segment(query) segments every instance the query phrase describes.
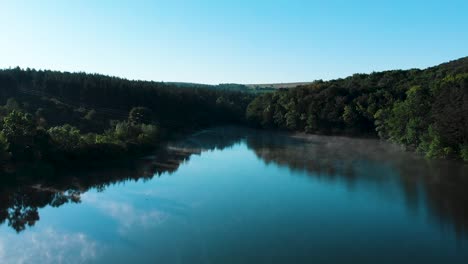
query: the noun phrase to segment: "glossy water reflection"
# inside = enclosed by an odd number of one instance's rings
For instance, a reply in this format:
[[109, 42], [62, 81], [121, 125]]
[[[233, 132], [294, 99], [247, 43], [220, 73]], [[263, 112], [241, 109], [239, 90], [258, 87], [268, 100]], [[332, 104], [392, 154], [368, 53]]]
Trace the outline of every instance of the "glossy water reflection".
[[0, 188], [0, 263], [155, 263], [333, 263], [342, 262], [371, 263], [466, 263], [468, 255], [468, 168], [466, 164], [450, 161], [427, 161], [387, 143], [369, 139], [294, 135], [254, 131], [237, 128], [220, 128], [200, 132], [182, 141], [173, 143], [153, 156], [135, 161], [110, 165], [106, 169], [57, 172], [43, 166], [26, 169], [15, 178], [3, 177]]

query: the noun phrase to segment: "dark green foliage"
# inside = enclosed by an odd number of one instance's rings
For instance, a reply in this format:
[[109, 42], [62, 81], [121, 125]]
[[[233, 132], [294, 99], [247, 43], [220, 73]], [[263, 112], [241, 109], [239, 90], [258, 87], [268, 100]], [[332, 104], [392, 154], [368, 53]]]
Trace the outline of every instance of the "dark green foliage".
[[464, 161], [468, 161], [468, 145], [460, 145], [460, 151], [461, 157]]
[[36, 145], [41, 143], [40, 141], [42, 133], [39, 134], [34, 121], [32, 115], [14, 110], [4, 118], [2, 124], [2, 133], [8, 143], [8, 149], [16, 160], [31, 160], [40, 155], [40, 153], [36, 147]]
[[271, 93], [265, 93], [255, 97], [249, 93], [233, 92], [229, 90], [242, 90], [244, 86], [224, 84], [214, 89], [210, 85], [187, 84], [176, 84], [126, 80], [119, 78], [93, 74], [14, 69], [0, 70], [0, 101], [5, 105], [0, 107], [0, 115], [3, 119], [0, 138], [0, 159], [31, 160], [58, 157], [62, 154], [80, 157], [90, 157], [111, 156], [157, 145], [163, 136], [209, 126], [234, 123], [242, 124], [245, 118], [253, 125], [265, 128], [276, 128], [313, 133], [375, 134], [424, 153], [429, 157], [460, 157], [467, 160], [468, 129], [468, 57], [459, 60], [423, 70], [400, 70], [354, 75], [348, 78], [329, 81], [318, 81], [292, 89], [284, 89]]
[[0, 101], [6, 102], [8, 98], [15, 97], [17, 102], [27, 102], [27, 106], [21, 106], [23, 110], [33, 114], [39, 107], [43, 109], [43, 116], [50, 126], [58, 126], [68, 123], [85, 132], [101, 132], [107, 129], [108, 120], [126, 120], [131, 109], [136, 106], [150, 109], [159, 125], [177, 130], [191, 129], [224, 123], [238, 123], [243, 121], [246, 107], [254, 95], [226, 89], [212, 89], [211, 86], [192, 84], [182, 87], [175, 84], [143, 81], [131, 81], [119, 78], [93, 74], [44, 71], [15, 69], [0, 70]]
[[9, 98], [6, 103], [5, 105], [5, 109], [9, 110], [7, 111], [20, 110], [20, 106], [18, 102], [13, 98]]
[[129, 118], [128, 118], [131, 123], [138, 124], [146, 124], [151, 123], [152, 118], [153, 120], [153, 115], [152, 110], [146, 107], [135, 107], [133, 108], [132, 108], [129, 114]]
[[0, 166], [10, 159], [9, 146], [8, 140], [7, 139], [3, 133], [4, 132], [0, 132]]
[[445, 158], [452, 154], [453, 154], [453, 149], [445, 144], [442, 140], [440, 134], [434, 129], [432, 125], [428, 127], [428, 132], [423, 134], [417, 150], [420, 152], [425, 153], [426, 157], [431, 158]]
[[427, 130], [430, 120], [430, 115], [428, 115], [431, 109], [431, 103], [432, 99], [427, 89], [424, 89], [419, 86], [413, 86], [406, 93], [406, 99], [402, 101], [398, 101], [394, 103], [389, 115], [382, 122], [388, 131], [388, 137], [392, 140], [407, 146], [416, 147], [420, 142], [421, 132]]
[[68, 160], [83, 159], [90, 160], [117, 157], [129, 152], [133, 153], [151, 149], [157, 146], [160, 142], [159, 131], [155, 125], [130, 122], [126, 121], [118, 122], [112, 127], [101, 134], [91, 133], [83, 134], [77, 128], [67, 124], [62, 126], [51, 127], [47, 130], [37, 128], [34, 119], [32, 115], [16, 111], [12, 111], [3, 120], [0, 135], [0, 165], [4, 165], [11, 158], [15, 161], [26, 161], [49, 160], [56, 162], [64, 162]]
[[369, 74], [356, 74], [350, 77], [326, 82], [318, 81], [302, 87], [258, 96], [247, 108], [246, 117], [253, 125], [268, 128], [276, 128], [313, 133], [377, 134], [382, 138], [388, 139], [424, 153], [429, 157], [449, 157], [456, 156], [466, 159], [466, 146], [468, 146], [468, 58], [461, 59], [423, 70], [402, 70], [381, 72]]
[[67, 125], [57, 127], [53, 127], [48, 130], [48, 133], [52, 140], [59, 149], [66, 152], [71, 152], [81, 147], [83, 143], [82, 137], [78, 129], [67, 124]]
[[107, 131], [102, 135], [98, 135], [96, 139], [97, 143], [109, 143], [121, 145], [131, 144], [136, 145], [155, 146], [158, 142], [159, 133], [158, 129], [155, 125], [147, 124], [139, 124], [127, 121], [116, 123], [114, 127]]
[[432, 116], [435, 130], [441, 135], [441, 140], [448, 146], [455, 149], [460, 145], [468, 145], [468, 73], [453, 76], [449, 76], [443, 79], [433, 90], [435, 100], [432, 109]]
[[118, 157], [128, 153], [137, 153], [156, 147], [162, 139], [162, 135], [172, 135], [208, 126], [232, 123], [243, 123], [245, 110], [254, 95], [229, 90], [239, 90], [246, 87], [226, 84], [213, 89], [214, 86], [193, 84], [181, 85], [140, 81], [131, 81], [119, 78], [93, 74], [15, 69], [0, 70], [0, 102], [5, 105], [0, 107], [0, 149], [0, 164], [10, 162], [26, 162], [42, 160], [50, 160], [57, 164], [65, 163], [71, 160], [92, 160]]

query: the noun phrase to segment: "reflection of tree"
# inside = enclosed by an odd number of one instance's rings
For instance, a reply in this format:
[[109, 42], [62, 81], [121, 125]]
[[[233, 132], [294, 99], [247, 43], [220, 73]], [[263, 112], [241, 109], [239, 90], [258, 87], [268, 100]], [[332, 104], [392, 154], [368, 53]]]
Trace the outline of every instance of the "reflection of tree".
[[0, 214], [0, 222], [2, 223], [6, 221], [8, 225], [18, 232], [23, 231], [26, 227], [34, 225], [39, 219], [38, 209], [50, 205], [54, 207], [58, 207], [66, 203], [72, 202], [76, 203], [80, 202], [80, 194], [73, 191], [67, 191], [65, 192], [57, 190], [42, 189], [35, 187], [23, 187], [19, 186], [15, 188], [2, 188], [0, 198], [1, 203]]
[[427, 191], [427, 201], [432, 214], [435, 218], [439, 220], [439, 223], [444, 225], [453, 224], [458, 233], [468, 234], [468, 193], [467, 189], [468, 185], [468, 165], [461, 165], [457, 166], [448, 161], [441, 161], [436, 164], [431, 164], [428, 171], [427, 178], [424, 182], [425, 187]]
[[28, 226], [32, 226], [39, 219], [39, 215], [36, 206], [29, 204], [30, 200], [29, 196], [21, 193], [14, 193], [11, 198], [12, 198], [12, 206], [8, 210], [7, 221], [8, 219], [8, 225], [10, 226], [19, 232], [23, 230]]
[[[372, 155], [371, 152], [376, 153], [384, 153], [382, 145], [376, 144], [374, 140], [360, 139], [355, 139], [340, 137], [322, 137], [318, 136], [302, 137], [292, 137], [277, 133], [275, 134], [249, 136], [247, 140], [248, 145], [256, 154], [260, 158], [267, 163], [273, 163], [287, 167], [293, 170], [306, 171], [311, 175], [315, 177], [323, 177], [329, 179], [342, 179], [347, 181], [351, 184], [355, 180], [359, 171], [373, 164], [369, 163], [369, 159]], [[374, 179], [380, 178], [384, 175], [372, 175]]]
[[171, 143], [168, 147], [157, 152], [151, 157], [134, 161], [118, 162], [99, 168], [63, 173], [44, 168], [27, 170], [27, 175], [17, 175], [9, 178], [5, 175], [1, 177], [0, 188], [0, 224], [5, 223], [19, 232], [39, 221], [39, 209], [49, 205], [55, 207], [68, 203], [79, 203], [81, 194], [92, 188], [102, 190], [111, 185], [124, 181], [148, 180], [163, 173], [173, 173], [192, 155], [207, 150], [227, 148], [244, 139], [251, 150], [266, 163], [271, 163], [291, 169], [306, 172], [311, 177], [332, 181], [344, 181], [350, 186], [357, 182], [368, 182], [365, 188], [375, 188], [382, 190], [392, 181], [398, 180], [398, 187], [404, 192], [408, 209], [413, 210], [420, 206], [427, 207], [431, 216], [440, 224], [452, 227], [460, 234], [468, 234], [468, 166], [460, 163], [448, 161], [427, 161], [409, 153], [404, 153], [399, 148], [375, 140], [338, 137], [304, 136], [287, 136], [281, 133], [263, 132], [231, 128], [226, 129], [218, 128], [197, 133], [183, 140]]
[[222, 150], [233, 145], [238, 142], [248, 134], [253, 132], [250, 130], [237, 127], [219, 127], [201, 131], [190, 136], [184, 139], [174, 143], [173, 146], [179, 149], [188, 150], [191, 152], [197, 152], [199, 153], [205, 150], [210, 150], [217, 149]]
[[33, 225], [40, 219], [38, 210], [46, 206], [59, 207], [67, 203], [79, 203], [81, 194], [92, 188], [102, 191], [108, 186], [125, 181], [149, 180], [164, 173], [174, 173], [184, 161], [188, 160], [191, 155], [215, 148], [222, 149], [231, 145], [240, 140], [240, 130], [219, 128], [195, 134], [187, 139], [173, 143], [167, 148], [159, 150], [151, 157], [137, 160], [121, 161], [90, 170], [75, 171], [76, 169], [65, 172], [56, 172], [48, 166], [39, 166], [31, 168], [24, 168], [14, 175], [0, 175], [0, 224], [6, 223], [16, 231], [20, 232]]
[[436, 219], [441, 224], [450, 225], [454, 227], [458, 234], [468, 234], [468, 165], [459, 162], [449, 161], [428, 161], [409, 153], [402, 152], [399, 148], [386, 143], [367, 139], [356, 139], [341, 137], [301, 136], [292, 137], [277, 133], [258, 134], [247, 137], [248, 147], [254, 151], [265, 163], [272, 163], [288, 167], [293, 170], [306, 171], [309, 176], [331, 180], [342, 180], [351, 185], [356, 181], [365, 181], [373, 183], [380, 190], [389, 184], [389, 180], [397, 179], [400, 187], [405, 196], [407, 207], [412, 210], [420, 206], [427, 206], [432, 215], [431, 219]]

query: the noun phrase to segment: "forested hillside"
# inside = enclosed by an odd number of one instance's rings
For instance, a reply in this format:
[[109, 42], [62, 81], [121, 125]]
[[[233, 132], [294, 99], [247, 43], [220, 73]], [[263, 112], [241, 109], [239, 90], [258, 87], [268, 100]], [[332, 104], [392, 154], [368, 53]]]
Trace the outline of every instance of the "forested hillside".
[[310, 133], [341, 134], [375, 134], [384, 139], [388, 139], [424, 154], [428, 157], [456, 157], [468, 160], [468, 57], [423, 70], [416, 69], [387, 71], [368, 74], [356, 74], [347, 78], [329, 81], [318, 81], [308, 85], [286, 91], [279, 91], [262, 95], [256, 98], [248, 107], [246, 115], [251, 124], [265, 128], [277, 128]]
[[[141, 81], [130, 81], [125, 79], [94, 74], [57, 72], [49, 71], [24, 70], [17, 68], [0, 71], [0, 99], [5, 103], [8, 98], [14, 98], [25, 103], [21, 107], [35, 111], [43, 106], [46, 113], [59, 104], [68, 105], [82, 112], [95, 110], [96, 114], [104, 114], [108, 110], [107, 115], [118, 114], [126, 115], [131, 108], [138, 106], [147, 107], [155, 113], [154, 120], [162, 124], [175, 125], [182, 127], [201, 127], [221, 122], [235, 122], [243, 119], [244, 108], [250, 100], [248, 95], [240, 93], [208, 89], [203, 85], [198, 86], [182, 87], [164, 83]], [[55, 110], [54, 115], [61, 114]], [[66, 113], [68, 117], [70, 113]]]
[[208, 89], [202, 85], [198, 86], [182, 87], [163, 83], [140, 81], [131, 81], [124, 79], [94, 74], [15, 69], [0, 70], [0, 157], [2, 164], [43, 160], [61, 161], [75, 159], [95, 159], [120, 156], [125, 153], [138, 151], [155, 147], [160, 140], [172, 135], [209, 126], [244, 122], [246, 107], [254, 96], [245, 93], [214, 89]]
[[0, 167], [21, 162], [41, 161], [45, 160], [62, 163], [68, 160], [112, 158], [153, 148], [169, 136], [210, 126], [229, 124], [246, 124], [246, 118], [251, 125], [263, 128], [326, 134], [377, 135], [422, 153], [431, 158], [460, 158], [468, 160], [468, 57], [423, 70], [418, 69], [386, 71], [369, 74], [356, 74], [348, 78], [329, 81], [318, 81], [296, 88], [255, 95], [249, 92], [240, 92], [237, 84], [223, 84], [215, 88], [204, 85], [132, 81], [120, 78], [94, 74], [41, 71], [20, 68], [0, 70]]

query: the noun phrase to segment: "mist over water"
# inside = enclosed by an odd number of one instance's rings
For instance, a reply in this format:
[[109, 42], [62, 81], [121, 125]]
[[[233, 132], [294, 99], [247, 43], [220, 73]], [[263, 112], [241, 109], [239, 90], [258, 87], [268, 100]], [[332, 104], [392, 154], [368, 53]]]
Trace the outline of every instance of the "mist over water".
[[201, 131], [183, 140], [173, 142], [153, 155], [139, 160], [111, 164], [103, 169], [87, 169], [59, 172], [46, 166], [23, 170], [24, 176], [15, 181], [5, 178], [0, 182], [0, 262], [77, 263], [264, 263], [467, 263], [468, 253], [468, 165], [454, 161], [429, 161], [414, 154], [402, 151], [399, 147], [379, 140], [265, 132], [232, 127]]

